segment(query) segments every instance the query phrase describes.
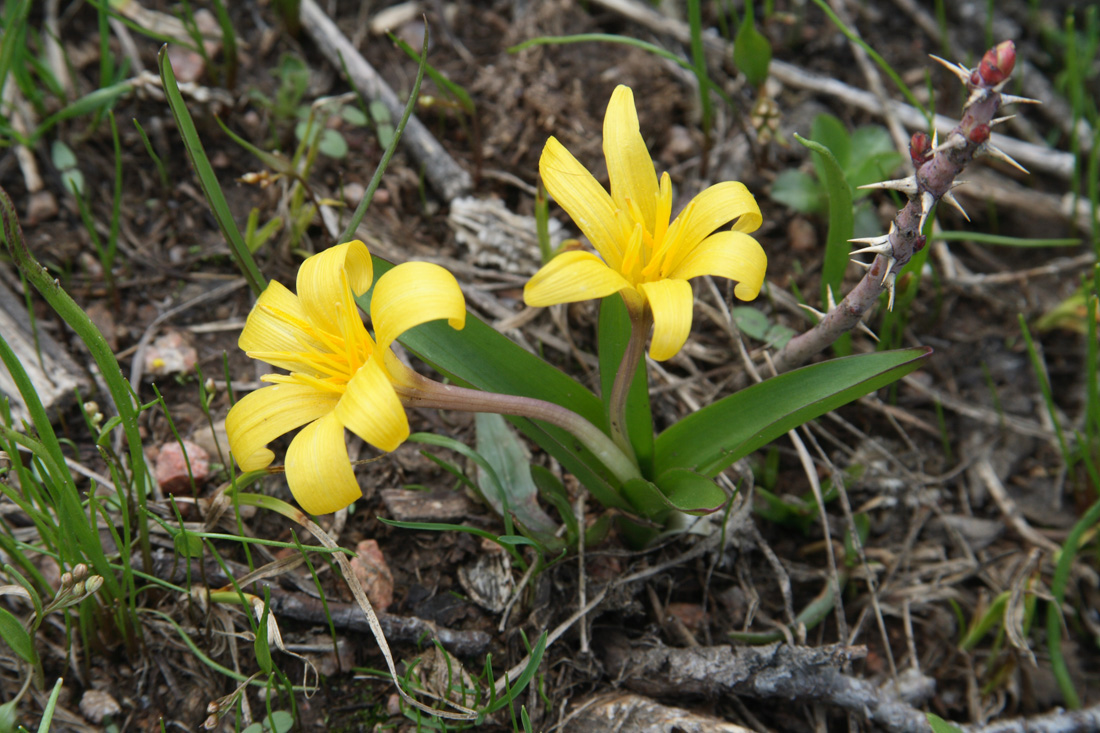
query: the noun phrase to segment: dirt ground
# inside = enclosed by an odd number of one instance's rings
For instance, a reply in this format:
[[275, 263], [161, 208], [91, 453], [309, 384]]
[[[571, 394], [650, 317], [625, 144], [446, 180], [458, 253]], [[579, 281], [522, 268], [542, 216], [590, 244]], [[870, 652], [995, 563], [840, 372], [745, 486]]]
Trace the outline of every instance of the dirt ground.
[[[1047, 715], [1066, 704], [1051, 669], [1044, 619], [1058, 545], [1097, 494], [1081, 471], [1068, 475], [1017, 317], [1030, 324], [1050, 378], [1057, 415], [1069, 429], [1080, 428], [1085, 404], [1085, 336], [1067, 327], [1038, 330], [1035, 323], [1075, 293], [1095, 261], [1079, 220], [1065, 214], [1072, 180], [1047, 166], [1025, 174], [994, 163], [976, 165], [957, 194], [971, 221], [941, 206], [940, 228], [1025, 237], [1083, 237], [1077, 247], [997, 247], [962, 241], [935, 244], [918, 295], [896, 323], [892, 346], [931, 345], [936, 351], [923, 369], [896, 385], [820, 419], [805, 433], [821, 479], [843, 476], [847, 497], [826, 503], [830, 548], [798, 453], [786, 437], [739, 465], [766, 491], [805, 511], [776, 516], [759, 492], [735, 505], [732, 538], [722, 547], [688, 534], [636, 552], [616, 534], [532, 578], [506, 613], [469, 578], [493, 573], [509, 589], [521, 578], [495, 547], [465, 533], [412, 531], [386, 525], [415, 487], [428, 489], [451, 513], [434, 518], [503, 533], [501, 519], [410, 443], [357, 469], [366, 497], [334, 527], [340, 546], [361, 551], [373, 539], [392, 577], [391, 644], [405, 671], [414, 659], [428, 689], [448, 664], [409, 618], [450, 630], [451, 663], [478, 677], [490, 653], [495, 676], [517, 664], [541, 632], [566, 627], [547, 650], [532, 688], [520, 697], [535, 730], [891, 730], [918, 730], [883, 709], [844, 703], [846, 694], [925, 711], [986, 731], [993, 722]], [[782, 141], [762, 139], [749, 114], [758, 96], [726, 55], [711, 54], [708, 71], [735, 104], [716, 103], [711, 138], [703, 135], [695, 78], [680, 66], [637, 48], [603, 42], [507, 49], [533, 37], [601, 32], [645, 40], [689, 59], [690, 49], [673, 27], [685, 19], [682, 3], [660, 3], [673, 20], [653, 27], [602, 1], [433, 2], [397, 19], [395, 33], [418, 47], [427, 20], [434, 68], [469, 92], [476, 106], [477, 125], [428, 78], [420, 93], [443, 101], [416, 111], [428, 131], [472, 178], [471, 195], [532, 217], [541, 146], [553, 134], [606, 184], [600, 132], [607, 100], [618, 83], [634, 88], [641, 126], [658, 169], [671, 171], [680, 204], [711, 181], [740, 180], [756, 195], [765, 219], [756, 236], [768, 254], [768, 286], [752, 307], [796, 332], [808, 327], [793, 291], [817, 306], [826, 217], [795, 212], [769, 197], [779, 173], [812, 165], [792, 133], [808, 136], [814, 115], [829, 112], [851, 129], [884, 121], [825, 85], [768, 82]], [[216, 422], [229, 410], [225, 374], [241, 390], [264, 372], [236, 348], [240, 328], [252, 305], [185, 153], [168, 107], [156, 91], [125, 94], [114, 105], [122, 147], [121, 229], [111, 283], [48, 146], [61, 139], [76, 153], [90, 213], [104, 237], [110, 217], [116, 156], [106, 118], [85, 115], [62, 121], [32, 150], [45, 184], [30, 192], [12, 147], [0, 148], [0, 182], [18, 207], [28, 245], [100, 327], [128, 375], [153, 338], [177, 333], [219, 390], [211, 411]], [[294, 146], [294, 120], [260, 98], [276, 99], [288, 56], [308, 71], [303, 104], [352, 89], [307, 32], [288, 34], [268, 2], [227, 3], [239, 43], [235, 84], [221, 77], [223, 45], [209, 66], [179, 50], [175, 63], [199, 65], [185, 96], [234, 216], [242, 226], [253, 208], [261, 224], [290, 211], [285, 180], [265, 187], [241, 181], [265, 164], [228, 138], [215, 120], [267, 151]], [[119, 702], [116, 730], [195, 729], [238, 684], [201, 661], [166, 623], [149, 621], [140, 643], [128, 646], [106, 636], [65, 658], [65, 627], [47, 628], [46, 678], [66, 677], [54, 730], [98, 730], [79, 710], [87, 690], [106, 691]], [[360, 230], [372, 252], [393, 261], [428, 259], [453, 269], [473, 311], [496, 326], [524, 310], [520, 288], [539, 260], [533, 232], [499, 251], [474, 245], [409, 150], [399, 147]], [[298, 567], [272, 580], [273, 608], [287, 647], [310, 658], [323, 677], [314, 694], [272, 694], [267, 710], [294, 710], [302, 730], [419, 730], [415, 716], [401, 712], [376, 644], [361, 625], [337, 624], [338, 656], [307, 569]], [[947, 39], [940, 39], [932, 3], [834, 2], [913, 91], [944, 115], [956, 117], [965, 92], [929, 53], [974, 65], [986, 46], [985, 3], [946, 3]], [[743, 365], [711, 291], [699, 284], [692, 339], [683, 355], [660, 367], [652, 400], [658, 429], [745, 381]], [[858, 91], [869, 87], [851, 45], [817, 5], [779, 1], [768, 18], [755, 12], [777, 60]], [[1070, 579], [1062, 650], [1085, 709], [1100, 704], [1100, 593], [1095, 536], [1089, 535]], [[1024, 72], [1057, 87], [1064, 60], [1056, 35], [1071, 4], [1014, 1], [997, 3], [992, 37], [1014, 40]], [[151, 460], [178, 433], [201, 444], [210, 431], [194, 373], [155, 375], [141, 364], [140, 401], [164, 395], [165, 409], [144, 412], [141, 425]], [[215, 663], [250, 674], [257, 669], [250, 642], [220, 636], [250, 628], [238, 609], [205, 611], [187, 599], [150, 588], [141, 601], [173, 618]], [[314, 196], [356, 202], [383, 154], [378, 125], [330, 121], [350, 150], [342, 160], [319, 156], [307, 179]], [[810, 656], [784, 661], [775, 646], [738, 666], [796, 676], [794, 693], [722, 680], [728, 659], [691, 676], [700, 661], [671, 655], [729, 644], [729, 632], [773, 632]], [[537, 314], [523, 326], [527, 341], [564, 369], [596, 379], [582, 355], [594, 353], [596, 309], [587, 304]], [[385, 4], [324, 2], [327, 12], [402, 100], [413, 85], [416, 64], [371, 25]], [[94, 6], [63, 6], [59, 24], [76, 95], [99, 85], [100, 47]], [[255, 254], [265, 276], [291, 285], [302, 257], [336, 243], [318, 215], [293, 240], [285, 226]], [[1070, 150], [1065, 108], [1021, 106], [1004, 134], [1056, 151]], [[412, 411], [412, 428], [474, 442], [470, 415]], [[77, 463], [102, 465], [74, 405], [55, 415]], [[111, 49], [130, 71], [155, 70], [159, 42], [130, 30], [135, 56], [111, 33]], [[83, 366], [87, 353], [41, 300], [33, 300], [35, 318]], [[289, 543], [293, 530], [282, 517], [258, 512], [238, 531]], [[247, 562], [240, 541], [215, 541], [226, 565], [206, 563], [212, 588]], [[788, 623], [839, 580], [841, 602], [806, 625]], [[862, 558], [842, 541], [851, 512], [865, 517], [868, 533]], [[340, 606], [353, 600], [334, 568], [319, 568], [327, 600]], [[156, 573], [183, 582], [170, 538], [160, 537]], [[961, 642], [999, 597], [1007, 609], [972, 645]], [[884, 232], [898, 205], [877, 191], [870, 208]], [[216, 455], [196, 498], [213, 496], [225, 478]], [[4, 664], [0, 698], [10, 699], [23, 683], [15, 665]], [[139, 121], [168, 172], [165, 187], [131, 119]], [[301, 684], [306, 667], [292, 656], [275, 653], [291, 684]], [[720, 42], [722, 2], [704, 4], [704, 24]], [[24, 725], [38, 719], [45, 691], [22, 704]], [[5, 259], [1, 282], [22, 298], [18, 275]], [[478, 726], [511, 731], [513, 719], [501, 711]], [[607, 596], [580, 623], [569, 617], [607, 588]], [[277, 474], [261, 490], [290, 499]], [[256, 721], [266, 716], [264, 699], [247, 693]], [[573, 237], [577, 229], [553, 203], [551, 213]], [[373, 448], [352, 444], [352, 458], [375, 459]], [[1068, 716], [1062, 730], [1098, 729]], [[643, 668], [639, 652], [670, 655]], [[868, 336], [855, 335], [856, 352], [875, 348]], [[39, 28], [46, 11], [35, 3], [29, 23]], [[148, 2], [146, 7], [175, 14], [175, 4]], [[604, 510], [587, 500], [589, 523]], [[220, 729], [245, 728], [228, 715]], [[764, 343], [745, 337], [757, 358]], [[887, 96], [901, 97], [883, 76]]]

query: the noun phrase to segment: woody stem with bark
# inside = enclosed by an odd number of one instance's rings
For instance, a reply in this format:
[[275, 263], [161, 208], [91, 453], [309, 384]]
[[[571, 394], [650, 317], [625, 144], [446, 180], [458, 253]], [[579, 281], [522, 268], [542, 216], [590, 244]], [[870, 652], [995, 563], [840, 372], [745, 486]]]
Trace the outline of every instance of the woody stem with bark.
[[970, 95], [960, 122], [940, 145], [933, 146], [925, 133], [915, 133], [910, 143], [910, 154], [917, 172], [910, 177], [862, 187], [892, 189], [906, 194], [909, 200], [892, 222], [889, 233], [881, 237], [858, 241], [871, 245], [860, 251], [874, 253], [875, 257], [863, 279], [840, 303], [808, 331], [791, 339], [773, 358], [775, 369], [782, 372], [798, 366], [833, 343], [838, 337], [856, 327], [885, 292], [889, 292], [892, 309], [896, 272], [925, 246], [924, 225], [935, 204], [943, 199], [965, 215], [950, 190], [959, 184], [957, 177], [975, 157], [985, 156], [999, 159], [1022, 170], [1020, 166], [989, 142], [990, 128], [1003, 120], [993, 118], [1003, 103], [1035, 101], [1000, 93], [1014, 69], [1015, 51], [1012, 41], [1004, 41], [985, 53], [979, 66], [972, 70], [938, 59], [966, 85]]

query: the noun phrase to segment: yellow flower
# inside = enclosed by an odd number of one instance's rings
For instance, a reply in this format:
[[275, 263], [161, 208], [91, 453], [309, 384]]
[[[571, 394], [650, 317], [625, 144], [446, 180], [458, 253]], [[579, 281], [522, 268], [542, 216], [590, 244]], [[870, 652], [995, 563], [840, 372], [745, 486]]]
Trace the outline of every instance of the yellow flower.
[[408, 329], [432, 320], [447, 319], [453, 328], [463, 329], [466, 314], [463, 296], [452, 274], [437, 265], [417, 262], [398, 265], [378, 279], [370, 304], [376, 342], [364, 325], [353, 297], [369, 290], [374, 272], [367, 247], [358, 240], [333, 247], [304, 261], [297, 275], [297, 296], [274, 280], [261, 294], [244, 327], [238, 344], [250, 356], [291, 373], [265, 375], [262, 380], [274, 384], [242, 397], [230, 411], [225, 423], [231, 451], [243, 471], [265, 469], [275, 457], [266, 444], [291, 430], [305, 426], [292, 440], [285, 461], [286, 479], [297, 502], [310, 514], [325, 514], [347, 506], [362, 496], [343, 441], [345, 427], [384, 452], [396, 449], [409, 435], [408, 419], [394, 387], [407, 368], [391, 353], [391, 343]]
[[[557, 255], [531, 278], [524, 290], [526, 304], [537, 307], [604, 297], [620, 291], [629, 308], [649, 308], [655, 325], [649, 356], [662, 361], [676, 354], [687, 340], [692, 320], [693, 293], [687, 280], [702, 275], [716, 275], [737, 281], [735, 296], [746, 301], [757, 297], [763, 282], [767, 259], [759, 243], [747, 234], [758, 228], [763, 220], [755, 200], [742, 183], [726, 182], [711, 186], [695, 197], [671, 223], [672, 187], [667, 172], [659, 180], [641, 134], [631, 89], [620, 85], [615, 89], [605, 114], [603, 145], [611, 188], [610, 195], [559, 141], [550, 137], [540, 158], [540, 173], [547, 190], [576, 223], [600, 255], [575, 250]], [[736, 219], [731, 230], [714, 230]]]

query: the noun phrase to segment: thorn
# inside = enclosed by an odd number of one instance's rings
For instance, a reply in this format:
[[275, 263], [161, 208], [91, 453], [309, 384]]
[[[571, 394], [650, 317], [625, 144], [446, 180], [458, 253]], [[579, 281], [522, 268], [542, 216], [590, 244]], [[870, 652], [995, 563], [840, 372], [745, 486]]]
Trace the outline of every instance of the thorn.
[[918, 185], [915, 176], [910, 176], [906, 178], [884, 181], [864, 185], [857, 187], [860, 189], [884, 189], [895, 190], [904, 193], [909, 196], [917, 195]]
[[977, 87], [973, 89], [964, 106], [964, 111], [973, 105], [985, 99], [991, 91], [985, 87]]
[[954, 180], [950, 185], [950, 189], [953, 189], [968, 183], [968, 181]]
[[942, 199], [945, 201], [958, 211], [968, 223], [970, 221], [969, 217], [953, 193], [949, 191], [943, 194]]
[[938, 146], [938, 130], [934, 129], [933, 131], [932, 140], [931, 146], [933, 150]]
[[873, 253], [877, 255], [881, 255], [887, 257], [891, 257], [893, 248], [888, 240], [878, 245], [870, 246], [857, 250], [851, 252], [850, 255], [855, 255], [869, 253]]
[[[884, 279], [884, 284], [889, 293], [888, 306], [888, 311], [892, 311], [895, 302], [896, 280], [896, 273], [890, 273], [887, 278]], [[888, 283], [886, 282], [888, 278]]]
[[817, 317], [820, 320], [824, 318], [826, 314], [819, 310], [807, 304], [798, 304], [800, 308], [801, 308]]
[[857, 329], [863, 333], [868, 336], [877, 343], [880, 341], [879, 337], [864, 323], [861, 321], [857, 323]]
[[988, 123], [991, 128], [997, 125], [1002, 124], [1015, 118], [1017, 115], [1010, 115], [1006, 116], [1000, 117], [993, 119]]
[[1016, 103], [1029, 104], [1043, 104], [1040, 100], [1019, 96], [1007, 94], [1001, 94], [1001, 104], [1004, 105]]
[[1003, 151], [986, 141], [975, 150], [975, 157], [989, 157], [1005, 163], [1028, 175], [1029, 171]]
[[935, 203], [935, 197], [931, 192], [925, 191], [921, 197], [921, 215], [918, 227], [918, 233], [923, 233], [927, 217]]
[[887, 263], [886, 270], [880, 285], [884, 285], [892, 273], [895, 265], [898, 261], [892, 257], [886, 257]]
[[937, 146], [933, 145], [932, 153], [935, 154], [957, 148], [964, 147], [966, 143], [964, 136], [953, 134], [941, 145]]
[[855, 264], [861, 267], [865, 270], [869, 270], [872, 267], [873, 263], [867, 263], [854, 259], [849, 260], [854, 264]]
[[890, 230], [888, 234], [877, 237], [855, 239], [847, 240], [851, 243], [856, 244], [865, 244], [869, 246], [852, 252], [849, 255], [854, 255], [864, 253], [872, 253], [889, 257], [893, 257], [893, 246], [890, 241], [891, 237], [896, 228], [892, 221]]
[[964, 85], [968, 84], [971, 76], [971, 71], [960, 64], [954, 63], [932, 54], [929, 54], [930, 57], [941, 64], [948, 70], [955, 74]]

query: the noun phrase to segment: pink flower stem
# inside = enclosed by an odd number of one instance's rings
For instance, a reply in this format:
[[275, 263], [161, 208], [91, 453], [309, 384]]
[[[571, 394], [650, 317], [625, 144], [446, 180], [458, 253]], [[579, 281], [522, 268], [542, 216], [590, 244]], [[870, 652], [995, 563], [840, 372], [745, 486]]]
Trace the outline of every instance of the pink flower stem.
[[406, 369], [401, 381], [394, 386], [404, 406], [501, 414], [540, 420], [568, 431], [606, 466], [621, 483], [642, 477], [634, 460], [620, 449], [606, 434], [590, 422], [576, 413], [559, 405], [528, 397], [487, 392], [440, 383]]

